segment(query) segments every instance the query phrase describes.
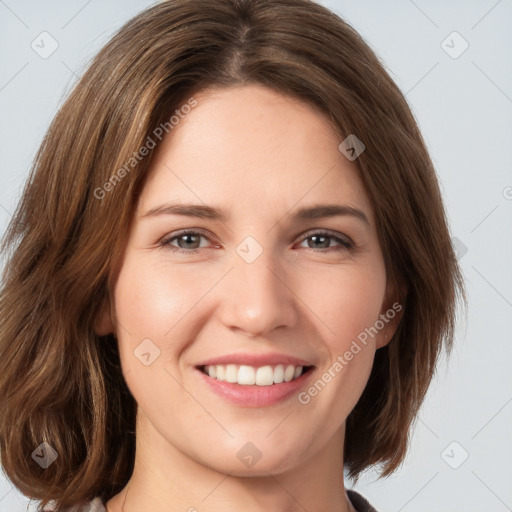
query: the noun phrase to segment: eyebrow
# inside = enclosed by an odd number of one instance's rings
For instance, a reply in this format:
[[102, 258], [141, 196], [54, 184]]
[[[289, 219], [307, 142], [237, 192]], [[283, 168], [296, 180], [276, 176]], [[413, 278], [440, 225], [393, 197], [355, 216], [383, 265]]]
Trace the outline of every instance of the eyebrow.
[[[230, 216], [226, 211], [206, 205], [194, 204], [178, 204], [166, 203], [149, 210], [140, 217], [143, 218], [153, 217], [161, 215], [180, 215], [190, 217], [204, 218], [228, 223]], [[298, 220], [307, 220], [322, 219], [339, 216], [351, 216], [361, 220], [369, 226], [370, 224], [366, 215], [362, 210], [347, 205], [333, 204], [319, 204], [308, 207], [304, 207], [296, 211], [292, 216]]]

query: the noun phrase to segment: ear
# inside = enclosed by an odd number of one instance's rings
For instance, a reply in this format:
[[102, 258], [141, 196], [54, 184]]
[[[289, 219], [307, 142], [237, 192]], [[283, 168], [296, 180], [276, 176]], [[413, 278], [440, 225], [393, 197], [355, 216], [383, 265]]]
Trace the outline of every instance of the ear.
[[405, 305], [405, 298], [407, 294], [407, 287], [402, 283], [395, 284], [388, 278], [385, 295], [381, 311], [379, 318], [383, 325], [379, 332], [376, 342], [376, 350], [385, 346], [392, 340], [402, 317]]
[[112, 320], [112, 313], [109, 301], [108, 299], [105, 299], [101, 308], [97, 315], [94, 325], [94, 329], [95, 333], [99, 336], [105, 336], [111, 333], [115, 334], [114, 322]]

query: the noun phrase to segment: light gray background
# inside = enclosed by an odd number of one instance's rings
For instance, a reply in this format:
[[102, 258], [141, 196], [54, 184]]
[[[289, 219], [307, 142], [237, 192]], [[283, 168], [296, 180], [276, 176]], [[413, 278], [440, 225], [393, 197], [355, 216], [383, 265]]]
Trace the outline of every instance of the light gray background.
[[[401, 469], [391, 478], [376, 481], [377, 472], [370, 471], [356, 486], [380, 511], [429, 512], [435, 511], [496, 512], [512, 510], [512, 440], [509, 432], [512, 421], [511, 334], [512, 318], [512, 0], [481, 0], [477, 1], [377, 0], [351, 1], [331, 0], [322, 2], [353, 24], [379, 55], [408, 100], [424, 134], [439, 175], [455, 246], [458, 250], [469, 293], [469, 317], [459, 325], [455, 350], [448, 364], [443, 360], [413, 432], [409, 454]], [[32, 0], [0, 0], [0, 141], [0, 227], [3, 234], [20, 194], [35, 152], [55, 112], [89, 60], [125, 21], [152, 2], [139, 0]], [[6, 478], [0, 475], [0, 512], [26, 511], [28, 500], [18, 493]], [[32, 41], [40, 42], [42, 31], [48, 31], [60, 46], [45, 60], [31, 48]], [[459, 56], [466, 40], [469, 48]]]

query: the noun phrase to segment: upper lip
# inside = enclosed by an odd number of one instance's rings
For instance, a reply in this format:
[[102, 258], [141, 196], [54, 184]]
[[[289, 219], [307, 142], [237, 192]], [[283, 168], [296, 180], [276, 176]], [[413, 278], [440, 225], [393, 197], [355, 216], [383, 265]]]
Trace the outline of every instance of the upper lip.
[[227, 364], [244, 365], [256, 367], [260, 367], [268, 365], [289, 364], [296, 366], [314, 366], [310, 362], [290, 355], [275, 353], [258, 354], [240, 353], [234, 353], [215, 357], [203, 361], [195, 366], [225, 365]]

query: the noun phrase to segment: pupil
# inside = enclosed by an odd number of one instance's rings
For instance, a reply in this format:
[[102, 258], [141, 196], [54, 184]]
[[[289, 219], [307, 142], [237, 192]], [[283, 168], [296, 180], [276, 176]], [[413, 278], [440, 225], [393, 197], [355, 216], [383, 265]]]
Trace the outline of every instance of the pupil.
[[[318, 239], [323, 239], [325, 243], [325, 241], [329, 238], [328, 237], [316, 235], [313, 235], [312, 238], [313, 240]], [[330, 244], [327, 244], [327, 248], [328, 246]], [[325, 244], [324, 245], [325, 247]]]
[[[187, 239], [185, 243], [190, 243], [190, 241], [189, 239], [192, 238], [192, 239], [196, 237], [195, 236], [190, 234], [185, 234], [187, 235], [182, 235], [181, 240]], [[192, 244], [193, 242], [193, 241], [191, 242]]]

